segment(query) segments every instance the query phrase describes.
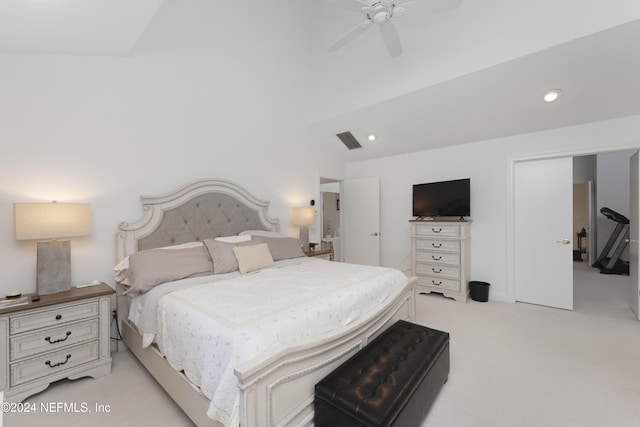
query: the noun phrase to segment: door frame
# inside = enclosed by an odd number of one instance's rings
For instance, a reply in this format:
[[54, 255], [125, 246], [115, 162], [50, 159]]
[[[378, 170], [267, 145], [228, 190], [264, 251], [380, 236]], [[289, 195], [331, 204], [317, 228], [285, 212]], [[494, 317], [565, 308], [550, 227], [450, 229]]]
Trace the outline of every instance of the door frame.
[[[318, 242], [321, 242], [323, 237], [323, 201], [321, 185], [329, 183], [339, 183], [339, 189], [340, 199], [343, 195], [343, 181], [347, 178], [338, 178], [330, 177], [329, 174], [323, 174], [318, 172], [316, 175], [316, 207], [316, 222], [315, 226], [318, 234]], [[342, 236], [344, 232], [343, 210], [341, 209], [340, 213], [341, 235]], [[344, 243], [344, 239], [340, 238], [339, 243], [340, 248], [338, 248], [340, 254], [344, 254], [343, 247]]]
[[538, 160], [546, 160], [565, 157], [574, 157], [598, 154], [610, 152], [629, 150], [640, 150], [640, 145], [636, 144], [628, 144], [626, 145], [616, 145], [609, 147], [602, 147], [586, 149], [579, 149], [530, 154], [526, 155], [515, 155], [507, 156], [506, 163], [507, 174], [506, 187], [506, 265], [507, 269], [506, 274], [506, 300], [510, 302], [516, 302], [515, 266], [515, 255], [514, 257], [515, 245], [515, 164], [519, 162]]

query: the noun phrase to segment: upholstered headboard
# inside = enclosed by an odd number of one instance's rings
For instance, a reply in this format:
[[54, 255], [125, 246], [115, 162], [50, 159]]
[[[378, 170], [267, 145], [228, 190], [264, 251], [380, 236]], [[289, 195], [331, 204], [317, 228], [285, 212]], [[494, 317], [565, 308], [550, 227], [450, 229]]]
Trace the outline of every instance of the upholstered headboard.
[[121, 222], [117, 235], [116, 262], [136, 251], [224, 236], [236, 235], [243, 230], [260, 230], [279, 231], [279, 221], [268, 216], [269, 202], [257, 198], [235, 183], [220, 179], [204, 179], [187, 185], [175, 191], [161, 195], [141, 197], [144, 213], [141, 219], [133, 223]]

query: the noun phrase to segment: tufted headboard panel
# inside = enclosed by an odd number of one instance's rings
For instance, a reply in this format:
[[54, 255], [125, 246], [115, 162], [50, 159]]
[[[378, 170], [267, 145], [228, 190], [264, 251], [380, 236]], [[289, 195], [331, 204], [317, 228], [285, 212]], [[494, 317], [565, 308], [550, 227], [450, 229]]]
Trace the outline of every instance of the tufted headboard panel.
[[156, 196], [141, 196], [144, 213], [142, 218], [134, 223], [121, 222], [117, 236], [116, 262], [136, 251], [219, 237], [235, 235], [245, 230], [262, 230], [279, 231], [279, 220], [268, 217], [269, 202], [256, 198], [238, 185], [229, 181], [220, 179], [205, 179], [190, 184], [172, 192]]
[[138, 240], [138, 250], [143, 250], [195, 241], [200, 241], [204, 239], [235, 235], [245, 230], [265, 230], [266, 228], [256, 211], [229, 195], [218, 193], [209, 193], [195, 197], [182, 205], [164, 212], [164, 217], [159, 227], [147, 236]]

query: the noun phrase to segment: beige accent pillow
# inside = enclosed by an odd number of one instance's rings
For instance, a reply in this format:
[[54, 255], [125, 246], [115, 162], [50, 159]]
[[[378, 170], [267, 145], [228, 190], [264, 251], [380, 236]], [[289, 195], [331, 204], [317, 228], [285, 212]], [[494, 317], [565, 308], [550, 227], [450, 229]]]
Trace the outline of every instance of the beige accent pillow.
[[208, 252], [204, 246], [172, 250], [158, 249], [146, 250], [135, 253], [129, 256], [129, 267], [126, 272], [128, 283], [132, 286], [124, 293], [131, 294], [145, 293], [155, 286], [163, 283], [186, 278], [204, 276], [213, 274], [213, 265]]
[[204, 243], [210, 254], [213, 264], [213, 274], [222, 274], [232, 272], [238, 270], [238, 263], [236, 258], [232, 249], [237, 246], [254, 245], [265, 242], [260, 238], [254, 238], [248, 241], [236, 243], [227, 242], [211, 239], [205, 239]]
[[244, 274], [246, 273], [273, 266], [274, 262], [268, 247], [266, 243], [249, 246], [237, 246], [232, 248], [238, 263], [240, 273]]

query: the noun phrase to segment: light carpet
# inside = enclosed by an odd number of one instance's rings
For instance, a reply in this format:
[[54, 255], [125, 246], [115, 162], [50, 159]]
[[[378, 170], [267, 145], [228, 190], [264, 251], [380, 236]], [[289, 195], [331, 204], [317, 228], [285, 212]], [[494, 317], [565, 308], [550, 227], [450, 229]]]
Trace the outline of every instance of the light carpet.
[[[636, 321], [626, 302], [629, 277], [601, 275], [582, 264], [576, 264], [574, 284], [575, 311], [568, 311], [527, 304], [495, 302], [462, 304], [435, 294], [418, 296], [416, 322], [451, 334], [451, 369], [449, 377], [422, 426], [523, 426], [640, 426], [640, 322]], [[4, 426], [11, 427], [41, 425], [50, 427], [91, 426], [189, 426], [193, 425], [128, 351], [113, 355], [113, 373], [101, 378], [59, 382], [26, 401], [38, 405], [42, 402], [87, 403], [90, 408], [109, 405], [109, 413], [56, 413], [4, 414]]]

